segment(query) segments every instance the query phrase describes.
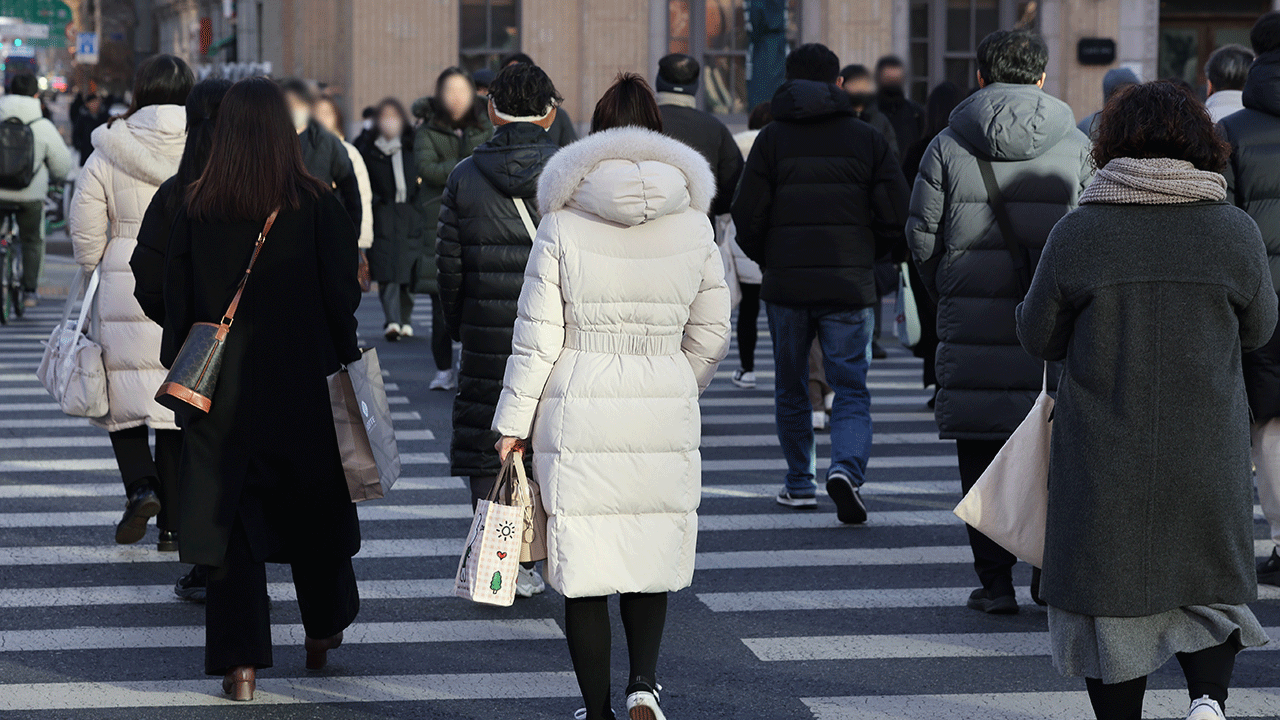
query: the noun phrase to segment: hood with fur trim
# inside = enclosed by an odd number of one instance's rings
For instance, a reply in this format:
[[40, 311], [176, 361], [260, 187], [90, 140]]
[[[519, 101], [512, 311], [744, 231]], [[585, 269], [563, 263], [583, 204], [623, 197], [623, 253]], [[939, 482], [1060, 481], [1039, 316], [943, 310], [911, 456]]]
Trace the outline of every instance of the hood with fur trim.
[[569, 206], [616, 223], [633, 226], [691, 208], [703, 213], [708, 212], [716, 190], [714, 175], [704, 157], [694, 149], [663, 134], [639, 127], [621, 127], [595, 133], [562, 149], [549, 160], [540, 177], [538, 188], [539, 208], [542, 216]]
[[157, 187], [176, 173], [185, 144], [186, 132], [186, 110], [180, 105], [157, 105], [142, 108], [127, 119], [118, 119], [93, 131], [92, 138], [94, 150], [127, 175]]

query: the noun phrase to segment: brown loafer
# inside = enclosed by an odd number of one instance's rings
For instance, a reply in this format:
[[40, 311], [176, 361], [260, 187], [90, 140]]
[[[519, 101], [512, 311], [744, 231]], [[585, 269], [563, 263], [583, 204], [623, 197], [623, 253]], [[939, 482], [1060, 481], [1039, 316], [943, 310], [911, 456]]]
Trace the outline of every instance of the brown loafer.
[[327, 655], [328, 651], [339, 647], [343, 640], [343, 631], [329, 638], [319, 639], [306, 636], [304, 645], [306, 652], [306, 669], [311, 670], [321, 670], [327, 663]]
[[236, 666], [228, 671], [224, 677], [222, 685], [224, 693], [229, 694], [234, 701], [249, 701], [253, 700], [256, 684], [256, 671], [255, 666]]

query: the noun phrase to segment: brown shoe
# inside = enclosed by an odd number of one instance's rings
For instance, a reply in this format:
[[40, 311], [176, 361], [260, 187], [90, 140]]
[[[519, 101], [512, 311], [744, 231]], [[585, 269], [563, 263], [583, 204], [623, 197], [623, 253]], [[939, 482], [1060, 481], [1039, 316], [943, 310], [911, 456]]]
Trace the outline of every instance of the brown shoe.
[[224, 677], [222, 685], [224, 693], [229, 694], [234, 701], [249, 701], [253, 700], [256, 684], [256, 670], [254, 666], [246, 665], [235, 667], [228, 671]]
[[321, 670], [327, 663], [327, 655], [328, 651], [339, 647], [343, 640], [343, 631], [324, 639], [318, 639], [306, 636], [304, 646], [307, 654], [305, 667], [309, 670]]

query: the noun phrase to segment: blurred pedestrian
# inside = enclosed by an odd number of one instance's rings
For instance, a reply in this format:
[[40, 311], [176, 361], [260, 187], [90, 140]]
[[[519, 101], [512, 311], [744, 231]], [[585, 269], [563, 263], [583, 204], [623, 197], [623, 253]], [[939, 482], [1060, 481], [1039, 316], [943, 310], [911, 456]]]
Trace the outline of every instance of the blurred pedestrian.
[[357, 280], [357, 231], [329, 188], [307, 173], [281, 88], [266, 78], [240, 80], [223, 98], [208, 164], [173, 224], [165, 286], [164, 363], [170, 366], [194, 323], [219, 321], [240, 284], [260, 233], [267, 232], [227, 341], [211, 410], [186, 421], [181, 495], [182, 561], [213, 566], [207, 588], [205, 672], [223, 676], [223, 690], [237, 700], [253, 699], [257, 670], [273, 664], [265, 561], [290, 563], [306, 638], [307, 668], [320, 669], [358, 612], [360, 602], [350, 559], [361, 545], [357, 516], [345, 482], [325, 377], [358, 358], [355, 314], [361, 295]]
[[478, 95], [487, 98], [490, 94], [490, 87], [497, 74], [491, 69], [487, 68], [482, 68], [472, 73], [472, 81], [476, 89]]
[[[740, 367], [732, 374], [732, 381], [736, 386], [747, 389], [755, 389], [754, 357], [758, 338], [758, 326], [760, 310], [760, 285], [763, 278], [760, 266], [743, 252], [736, 239], [736, 230], [731, 217], [721, 217], [720, 221], [723, 228], [723, 244], [729, 252], [729, 261], [733, 263], [741, 298], [738, 308], [737, 330]], [[746, 157], [761, 129], [772, 121], [771, 102], [765, 101], [754, 107], [748, 118], [748, 129], [733, 136], [742, 157]]]
[[362, 117], [360, 129], [357, 135], [350, 140], [351, 144], [357, 148], [362, 147], [373, 140], [377, 135], [376, 121], [377, 109], [373, 106], [366, 106], [362, 111]]
[[927, 125], [925, 108], [908, 97], [906, 87], [906, 71], [905, 64], [899, 56], [889, 55], [880, 58], [875, 65], [876, 96], [875, 105], [879, 112], [888, 119], [894, 130], [899, 157], [905, 157], [908, 149], [927, 134]]
[[[161, 54], [140, 63], [134, 79], [133, 102], [126, 115], [98, 128], [93, 134], [94, 150], [78, 176], [68, 219], [75, 261], [88, 273], [100, 267], [100, 283], [91, 311], [90, 336], [101, 345], [108, 386], [109, 414], [90, 422], [108, 432], [127, 495], [126, 509], [116, 528], [115, 541], [121, 544], [136, 543], [144, 537], [149, 518], [157, 516], [167, 501], [167, 489], [177, 486], [182, 440], [172, 413], [153, 400], [167, 373], [160, 362], [161, 327], [146, 316], [133, 294], [134, 281], [129, 262], [136, 245], [136, 234], [156, 188], [178, 171], [186, 137], [186, 114], [183, 106], [194, 83], [193, 71], [180, 58]], [[176, 531], [173, 512], [166, 512], [159, 528], [162, 534]], [[155, 430], [155, 454], [149, 446], [149, 427]]]
[[[378, 285], [378, 292], [384, 314], [384, 338], [391, 342], [414, 336], [412, 317], [414, 302], [414, 275], [417, 264], [423, 262], [424, 250], [433, 232], [424, 225], [417, 203], [422, 187], [416, 180], [414, 153], [414, 134], [403, 106], [394, 98], [385, 98], [376, 107], [377, 139], [361, 148], [372, 182], [374, 239], [368, 252], [370, 276]], [[447, 337], [437, 337], [437, 331], [433, 326], [432, 347], [451, 361], [452, 349]], [[437, 367], [443, 361], [438, 356]]]
[[[552, 141], [559, 147], [565, 147], [578, 139], [577, 131], [569, 114], [563, 107], [557, 107], [556, 118], [548, 133]], [[503, 58], [501, 64], [504, 68], [514, 64], [522, 63], [532, 65], [536, 65], [535, 61], [525, 53], [517, 52]]]
[[[1242, 95], [1243, 109], [1222, 119], [1218, 125], [1231, 147], [1230, 161], [1223, 170], [1227, 183], [1227, 198], [1249, 214], [1259, 227], [1266, 245], [1274, 288], [1280, 291], [1280, 145], [1274, 141], [1280, 133], [1280, 12], [1269, 12], [1258, 19], [1251, 32], [1251, 44], [1258, 57], [1251, 66]], [[1270, 524], [1271, 538], [1277, 546], [1257, 567], [1259, 582], [1280, 587], [1280, 333], [1279, 329], [1264, 347], [1243, 357], [1245, 379], [1253, 422], [1253, 456], [1258, 494], [1263, 513]]]
[[520, 299], [513, 348], [493, 426], [502, 436], [498, 450], [503, 458], [520, 443], [530, 443], [548, 517], [547, 581], [566, 598], [565, 627], [573, 664], [586, 706], [584, 720], [611, 720], [609, 595], [619, 594], [631, 665], [625, 700], [628, 718], [661, 718], [656, 671], [669, 594], [690, 585], [694, 568], [700, 477], [698, 396], [709, 384], [729, 345], [729, 295], [708, 215], [717, 186], [707, 162], [697, 151], [663, 135], [660, 111], [650, 88], [638, 75], [622, 75], [602, 97], [592, 118], [592, 135], [555, 154], [539, 180], [538, 199], [542, 220], [531, 254]]
[[319, 96], [313, 105], [313, 115], [318, 124], [338, 139], [350, 160], [359, 193], [361, 210], [360, 221], [357, 226], [360, 232], [359, 241], [362, 265], [367, 264], [366, 251], [372, 246], [373, 238], [372, 193], [368, 171], [360, 150], [353, 144], [345, 140], [345, 124], [342, 113], [335, 100], [329, 96]]
[[[1103, 81], [1104, 105], [1121, 90], [1140, 83], [1140, 79], [1134, 71], [1125, 67], [1111, 68], [1105, 73]], [[1097, 123], [1102, 111], [1100, 110], [1087, 116], [1080, 121], [1077, 126], [1080, 131], [1093, 139], [1097, 131]]]
[[[1046, 371], [1018, 345], [1013, 319], [1045, 240], [1054, 223], [1073, 208], [1092, 174], [1089, 140], [1075, 128], [1070, 107], [1042, 90], [1049, 49], [1037, 34], [1020, 30], [994, 32], [980, 42], [977, 53], [979, 91], [962, 101], [950, 115], [950, 124], [928, 145], [915, 181], [907, 233], [925, 289], [938, 301], [938, 328], [936, 417], [942, 439], [955, 439], [963, 493], [969, 491], [1031, 409]], [[967, 606], [986, 613], [1007, 614], [1019, 612], [1012, 577], [1015, 556], [970, 527], [968, 534], [981, 587], [972, 593]]]
[[1262, 237], [1248, 214], [1228, 204], [1222, 170], [1230, 152], [1192, 92], [1168, 82], [1134, 86], [1113, 98], [1099, 119], [1093, 157], [1099, 171], [1075, 210], [1060, 221], [1050, 235], [1025, 302], [1018, 309], [1018, 332], [1025, 349], [1040, 359], [1065, 362], [1054, 413], [1042, 595], [1047, 602], [1054, 663], [1067, 676], [1084, 676], [1098, 720], [1140, 720], [1147, 676], [1176, 655], [1187, 679], [1193, 720], [1221, 720], [1237, 652], [1268, 643], [1268, 636], [1246, 604], [1256, 599], [1248, 412], [1240, 352], [1264, 346], [1276, 329], [1277, 305]]
[[[435, 95], [417, 100], [412, 107], [413, 115], [422, 119], [417, 128], [413, 144], [417, 175], [421, 183], [417, 196], [417, 203], [428, 235], [438, 226], [441, 199], [448, 177], [458, 162], [471, 155], [475, 148], [492, 137], [493, 129], [488, 117], [485, 100], [478, 97], [467, 73], [454, 66], [443, 71], [436, 80]], [[432, 302], [432, 351], [438, 372], [430, 384], [431, 390], [451, 390], [457, 387], [457, 378], [453, 366], [453, 351], [440, 300], [434, 248], [426, 247], [415, 268], [413, 292], [430, 294]]]
[[109, 118], [101, 96], [95, 94], [87, 97], [79, 107], [72, 109], [72, 144], [79, 155], [80, 164], [84, 165], [94, 148], [92, 141], [92, 134], [100, 126], [106, 123]]
[[743, 166], [743, 154], [729, 129], [713, 115], [696, 108], [696, 98], [701, 67], [695, 58], [675, 52], [660, 59], [656, 83], [657, 99], [662, 115], [663, 133], [699, 151], [710, 164], [717, 183], [716, 197], [712, 204], [711, 215], [716, 216], [728, 213]]
[[308, 172], [334, 191], [355, 226], [361, 228], [363, 221], [363, 205], [358, 182], [352, 163], [340, 137], [322, 127], [313, 116], [314, 92], [304, 81], [294, 79], [285, 81], [282, 85]]
[[1216, 49], [1210, 56], [1205, 66], [1208, 96], [1205, 105], [1215, 123], [1233, 113], [1243, 109], [1242, 92], [1247, 80], [1249, 69], [1254, 60], [1254, 53], [1244, 46], [1233, 44]]
[[814, 412], [808, 397], [808, 359], [815, 336], [822, 345], [827, 380], [835, 392], [831, 421], [831, 461], [825, 483], [842, 523], [863, 523], [868, 518], [859, 490], [865, 479], [871, 447], [870, 395], [866, 382], [877, 301], [874, 261], [902, 242], [908, 190], [892, 148], [882, 134], [856, 117], [847, 92], [837, 86], [840, 71], [837, 55], [821, 44], [805, 44], [791, 53], [786, 60], [786, 80], [770, 102], [774, 121], [762, 129], [751, 149], [732, 208], [740, 248], [763, 268], [761, 299], [766, 302], [774, 352], [777, 432], [788, 467], [785, 486], [775, 501], [795, 509], [816, 509]]

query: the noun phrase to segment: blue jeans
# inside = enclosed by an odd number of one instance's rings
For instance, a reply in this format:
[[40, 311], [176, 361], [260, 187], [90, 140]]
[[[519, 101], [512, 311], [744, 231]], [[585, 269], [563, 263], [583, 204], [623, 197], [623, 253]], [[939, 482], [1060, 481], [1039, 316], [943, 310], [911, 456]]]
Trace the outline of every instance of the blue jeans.
[[870, 396], [867, 383], [875, 308], [853, 309], [826, 307], [796, 307], [768, 303], [767, 310], [774, 350], [776, 414], [778, 436], [788, 467], [786, 490], [796, 496], [813, 496], [815, 492], [815, 438], [808, 389], [810, 348], [816, 335], [823, 351], [827, 382], [835, 393], [831, 421], [831, 464], [828, 473], [843, 472], [858, 486], [863, 485], [872, 443]]

